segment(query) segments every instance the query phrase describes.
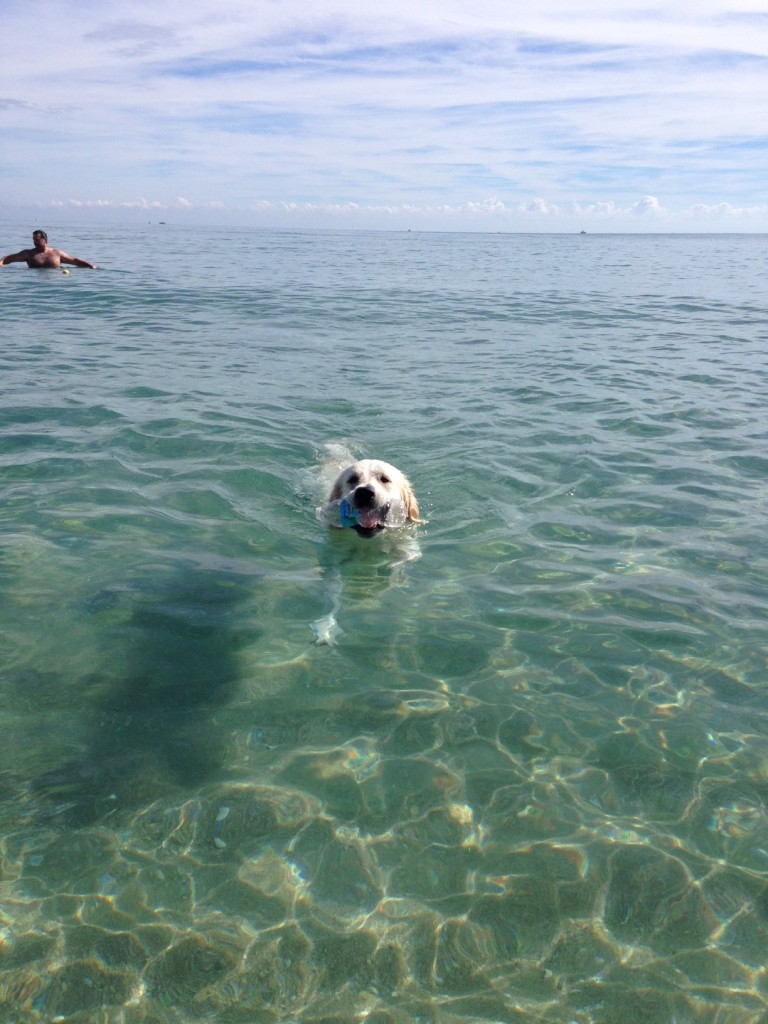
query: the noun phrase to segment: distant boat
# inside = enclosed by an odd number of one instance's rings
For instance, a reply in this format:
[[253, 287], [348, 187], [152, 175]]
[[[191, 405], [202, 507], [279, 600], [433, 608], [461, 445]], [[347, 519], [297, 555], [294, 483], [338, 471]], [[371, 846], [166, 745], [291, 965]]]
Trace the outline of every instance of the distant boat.
[[587, 233], [586, 231], [582, 229], [580, 232], [581, 235], [586, 235]]

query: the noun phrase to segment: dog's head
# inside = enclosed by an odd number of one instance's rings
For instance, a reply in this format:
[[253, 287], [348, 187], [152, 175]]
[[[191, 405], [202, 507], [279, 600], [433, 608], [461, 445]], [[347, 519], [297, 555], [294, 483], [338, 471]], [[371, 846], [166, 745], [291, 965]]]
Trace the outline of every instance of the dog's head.
[[382, 461], [369, 459], [355, 462], [345, 468], [336, 479], [329, 498], [329, 502], [344, 502], [354, 515], [353, 527], [360, 536], [370, 539], [390, 525], [402, 525], [406, 522], [418, 521], [419, 509], [409, 481], [396, 467]]

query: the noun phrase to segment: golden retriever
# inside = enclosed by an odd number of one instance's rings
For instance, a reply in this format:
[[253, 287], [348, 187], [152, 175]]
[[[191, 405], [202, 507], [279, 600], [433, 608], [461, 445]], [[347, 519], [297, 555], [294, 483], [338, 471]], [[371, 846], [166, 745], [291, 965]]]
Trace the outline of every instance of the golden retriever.
[[369, 581], [364, 569], [367, 563], [340, 557], [340, 549], [333, 543], [327, 550], [323, 573], [331, 606], [330, 612], [311, 624], [318, 645], [334, 645], [338, 636], [342, 631], [336, 620], [344, 604], [345, 582], [349, 581], [350, 565], [355, 582], [365, 584], [366, 579], [377, 592], [384, 578], [388, 587], [402, 584], [404, 565], [421, 557], [421, 550], [417, 538], [409, 531], [398, 529], [412, 523], [420, 523], [419, 509], [411, 484], [402, 472], [391, 464], [378, 460], [366, 459], [349, 462], [343, 470], [337, 471], [351, 456], [348, 450], [334, 446], [328, 446], [331, 464], [323, 475], [327, 488], [336, 475], [325, 504], [316, 510], [317, 518], [328, 526], [338, 528], [351, 527], [359, 536], [368, 539], [388, 533], [382, 544], [366, 549], [373, 557], [385, 559], [390, 571], [384, 577], [377, 571]]
[[366, 459], [353, 462], [340, 472], [332, 488], [326, 505], [320, 510], [321, 518], [331, 526], [340, 527], [352, 527], [359, 536], [370, 539], [389, 527], [400, 527], [412, 522], [419, 522], [419, 508], [410, 483], [404, 474], [394, 466], [380, 460]]

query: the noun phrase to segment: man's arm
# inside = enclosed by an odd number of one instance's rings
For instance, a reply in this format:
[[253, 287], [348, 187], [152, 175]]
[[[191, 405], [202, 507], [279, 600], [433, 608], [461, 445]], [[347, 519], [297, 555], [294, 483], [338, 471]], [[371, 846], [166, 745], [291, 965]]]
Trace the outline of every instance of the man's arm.
[[62, 251], [59, 251], [60, 262], [83, 268], [96, 269], [95, 265], [83, 259], [71, 256]]
[[7, 255], [1, 258], [0, 259], [0, 266], [12, 263], [21, 262], [25, 262], [27, 259], [29, 254], [29, 250], [23, 250], [16, 253]]

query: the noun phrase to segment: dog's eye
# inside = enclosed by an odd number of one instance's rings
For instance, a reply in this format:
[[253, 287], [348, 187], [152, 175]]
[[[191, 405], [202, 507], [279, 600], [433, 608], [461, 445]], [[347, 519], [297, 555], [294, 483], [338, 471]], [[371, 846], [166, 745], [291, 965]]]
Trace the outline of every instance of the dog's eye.
[[359, 475], [353, 472], [348, 478], [348, 483], [351, 487], [355, 487], [359, 482]]
[[379, 479], [381, 483], [387, 485], [391, 483], [391, 479], [385, 474], [380, 474]]

